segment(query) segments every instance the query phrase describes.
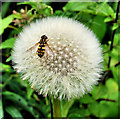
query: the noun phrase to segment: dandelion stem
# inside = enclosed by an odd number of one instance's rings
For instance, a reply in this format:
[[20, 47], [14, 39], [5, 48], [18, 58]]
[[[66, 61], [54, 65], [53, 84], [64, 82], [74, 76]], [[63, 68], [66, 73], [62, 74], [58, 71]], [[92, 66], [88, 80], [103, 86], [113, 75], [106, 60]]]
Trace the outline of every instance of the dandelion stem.
[[60, 100], [58, 100], [57, 98], [53, 100], [54, 109], [53, 107], [54, 114], [54, 117], [61, 117], [61, 105]]

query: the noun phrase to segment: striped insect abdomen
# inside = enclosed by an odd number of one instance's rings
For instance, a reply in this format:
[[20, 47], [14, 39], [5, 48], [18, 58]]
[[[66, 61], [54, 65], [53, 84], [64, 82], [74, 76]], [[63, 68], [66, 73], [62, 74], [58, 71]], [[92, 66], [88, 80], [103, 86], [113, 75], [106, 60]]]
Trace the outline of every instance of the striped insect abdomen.
[[37, 53], [40, 58], [43, 57], [43, 56], [45, 52], [45, 45], [47, 44], [40, 44], [38, 47]]

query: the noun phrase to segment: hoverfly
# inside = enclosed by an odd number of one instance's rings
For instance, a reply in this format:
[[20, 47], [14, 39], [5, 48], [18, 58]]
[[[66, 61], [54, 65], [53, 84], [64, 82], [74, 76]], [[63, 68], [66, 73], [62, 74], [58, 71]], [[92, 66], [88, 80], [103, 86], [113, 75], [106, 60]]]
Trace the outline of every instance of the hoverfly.
[[38, 45], [38, 49], [37, 49], [36, 53], [41, 59], [44, 55], [46, 50], [47, 54], [52, 54], [53, 55], [52, 49], [51, 49], [47, 43], [49, 40], [47, 36], [46, 35], [42, 35], [40, 41], [34, 45], [34, 46], [27, 50], [28, 51], [33, 49], [34, 47]]

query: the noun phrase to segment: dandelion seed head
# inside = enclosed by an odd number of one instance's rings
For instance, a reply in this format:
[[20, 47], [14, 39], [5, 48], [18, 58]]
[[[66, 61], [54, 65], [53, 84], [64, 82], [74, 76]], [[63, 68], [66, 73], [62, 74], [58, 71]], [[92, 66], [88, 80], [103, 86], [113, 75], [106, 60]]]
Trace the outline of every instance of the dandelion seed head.
[[[100, 47], [100, 44], [95, 36], [92, 31], [88, 30], [84, 25], [79, 22], [70, 19], [59, 17], [56, 17], [52, 18], [46, 18], [42, 20], [39, 20], [34, 23], [31, 23], [30, 26], [26, 26], [22, 32], [19, 35], [15, 43], [15, 45], [14, 50], [12, 54], [13, 58], [13, 62], [15, 63], [14, 68], [18, 70], [22, 75], [22, 79], [28, 79], [29, 82], [32, 86], [38, 93], [44, 95], [45, 97], [48, 93], [54, 95], [54, 98], [64, 99], [65, 98], [70, 99], [74, 97], [82, 96], [91, 90], [93, 85], [97, 84], [97, 83], [99, 79], [102, 68], [101, 62], [103, 61], [102, 55], [102, 51]], [[42, 35], [46, 35], [49, 39], [48, 44], [50, 47], [53, 54], [51, 56], [50, 52], [45, 51], [44, 55], [41, 59], [36, 53], [38, 46], [37, 46], [30, 51], [28, 53], [27, 50], [34, 46], [37, 42], [39, 42]]]

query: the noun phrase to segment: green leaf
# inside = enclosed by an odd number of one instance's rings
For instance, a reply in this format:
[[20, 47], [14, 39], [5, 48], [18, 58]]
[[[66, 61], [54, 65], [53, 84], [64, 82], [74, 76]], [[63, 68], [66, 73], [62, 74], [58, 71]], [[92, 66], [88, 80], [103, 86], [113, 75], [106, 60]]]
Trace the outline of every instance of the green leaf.
[[62, 17], [60, 16], [71, 18], [76, 19], [77, 15], [75, 12], [71, 11], [64, 12], [61, 10], [56, 10], [53, 15], [58, 17], [58, 16]]
[[112, 68], [117, 62], [118, 64], [119, 59], [118, 58], [119, 54], [118, 56], [119, 52], [119, 48], [120, 50], [119, 45], [115, 45], [117, 46], [114, 46], [111, 52], [109, 52], [109, 56], [111, 56], [112, 57], [110, 65]]
[[3, 19], [0, 18], [0, 27], [1, 25], [0, 32], [0, 36], [8, 26], [11, 22], [12, 24], [13, 19], [16, 18], [22, 18], [22, 15], [20, 14], [14, 14], [10, 15], [6, 17]]
[[45, 116], [49, 114], [47, 113], [50, 113], [50, 106], [45, 105], [44, 100], [45, 102], [44, 98], [42, 101], [42, 99], [38, 101], [37, 101], [33, 98], [32, 97], [29, 101], [29, 103], [30, 105], [35, 107], [39, 112], [39, 115], [41, 115], [41, 117], [47, 117]]
[[79, 101], [80, 101], [80, 103], [88, 104], [89, 103], [93, 102], [94, 100], [92, 97], [87, 94], [88, 95], [83, 95], [85, 96], [81, 97]]
[[7, 64], [0, 63], [0, 72], [5, 71], [9, 72], [13, 71], [11, 67], [9, 66], [11, 65], [5, 65]]
[[81, 22], [87, 26], [89, 27], [92, 23], [93, 16], [87, 13], [84, 13], [84, 14], [80, 12], [78, 13], [74, 16], [75, 19]]
[[[19, 95], [15, 93], [9, 91], [5, 91], [1, 93], [5, 96], [8, 96], [6, 98], [13, 101], [18, 102], [22, 104], [27, 105], [27, 104], [26, 100]], [[19, 102], [19, 100], [20, 100], [20, 101]]]
[[89, 104], [88, 107], [88, 108], [90, 112], [91, 113], [96, 116], [99, 117], [99, 114], [100, 110], [98, 102], [95, 101], [95, 102]]
[[118, 80], [119, 74], [119, 72], [120, 66], [115, 67], [115, 66], [111, 67], [110, 68], [112, 72], [113, 76], [113, 77], [116, 82], [118, 82], [119, 78]]
[[107, 95], [108, 90], [107, 89], [104, 85], [100, 84], [98, 85], [100, 86], [94, 86], [93, 90], [91, 92], [93, 98], [97, 100], [97, 99], [102, 98], [107, 98], [108, 94]]
[[107, 29], [107, 25], [104, 21], [104, 17], [102, 16], [96, 15], [98, 16], [96, 16], [86, 13], [82, 14], [84, 13], [77, 13], [73, 18], [81, 22], [87, 26], [87, 27], [93, 31], [101, 43], [105, 35]]
[[42, 14], [46, 16], [51, 16], [49, 15], [53, 14], [53, 10], [51, 6], [44, 4], [40, 3], [40, 6], [37, 11], [38, 11], [39, 14]]
[[5, 73], [2, 78], [2, 80], [4, 83], [3, 84], [3, 88], [12, 80], [12, 76], [8, 75], [10, 74]]
[[52, 9], [46, 8], [42, 10], [40, 10], [40, 14], [45, 14], [46, 16], [50, 16], [51, 14], [51, 10]]
[[4, 117], [3, 114], [4, 116], [3, 112], [4, 112], [3, 108], [2, 99], [0, 99], [0, 119], [1, 119]]
[[61, 109], [62, 113], [62, 117], [66, 117], [70, 108], [73, 104], [74, 103], [74, 99], [73, 99], [69, 101], [63, 101], [62, 104], [62, 111]]
[[106, 86], [108, 90], [108, 97], [109, 99], [118, 100], [118, 85], [116, 81], [113, 79], [111, 78], [106, 81]]
[[38, 3], [36, 2], [20, 2], [16, 4], [19, 5], [23, 5], [24, 4], [29, 5], [33, 8], [37, 8]]
[[112, 102], [108, 101], [110, 102], [106, 101], [101, 101], [99, 105], [100, 112], [99, 113], [99, 117], [112, 117], [117, 118], [118, 116], [118, 103], [116, 102]]
[[106, 2], [102, 3], [90, 2], [68, 2], [65, 6], [64, 8], [63, 6], [63, 10], [66, 11], [78, 11], [82, 12], [89, 13], [96, 15], [109, 16], [113, 17], [114, 19], [115, 15], [114, 11]]
[[23, 117], [17, 108], [12, 106], [9, 106], [5, 107], [6, 112], [10, 114], [13, 118], [18, 117], [16, 118], [21, 117], [22, 118]]
[[106, 17], [104, 20], [104, 22], [109, 22], [115, 20], [111, 17]]
[[0, 24], [2, 27], [0, 29], [0, 35], [4, 32], [4, 28], [5, 30], [12, 21], [14, 19], [12, 15], [9, 15], [9, 16], [5, 18], [2, 20], [0, 20]]
[[101, 101], [100, 103], [96, 102], [90, 103], [88, 106], [89, 111], [95, 116], [98, 117], [117, 117], [118, 115], [118, 107], [117, 109], [118, 103], [111, 102], [105, 101]]
[[38, 16], [40, 14], [42, 14], [46, 16], [51, 16], [49, 15], [53, 14], [53, 10], [51, 6], [45, 4], [40, 2], [22, 2], [20, 3], [17, 4], [19, 5], [25, 4], [29, 5], [33, 8], [38, 12]]
[[1, 15], [0, 13], [0, 36], [2, 34], [4, 30], [2, 26], [2, 22]]
[[8, 62], [12, 60], [12, 56], [9, 56], [6, 60], [6, 62]]
[[46, 105], [50, 104], [49, 103], [49, 100], [47, 96], [45, 98]]
[[113, 30], [117, 29], [119, 26], [119, 24], [115, 23], [114, 22], [112, 29]]
[[54, 12], [54, 16], [63, 16], [64, 14], [65, 13], [61, 10], [57, 10]]
[[33, 112], [33, 108], [28, 106], [28, 104], [26, 100], [24, 98], [17, 94], [9, 91], [5, 91], [1, 93], [3, 94], [5, 99], [8, 100], [10, 100], [16, 104], [18, 104], [18, 105], [23, 107], [24, 109], [28, 111], [33, 115], [34, 115]]
[[30, 99], [34, 91], [35, 90], [31, 89], [30, 85], [27, 85], [27, 98]]
[[93, 31], [96, 35], [100, 42], [102, 42], [104, 36], [106, 32], [106, 28], [107, 26], [105, 22], [104, 24], [104, 17], [100, 16], [96, 16], [92, 21], [90, 28], [90, 29], [94, 30]]
[[83, 11], [87, 10], [88, 7], [93, 5], [97, 3], [88, 2], [90, 3], [86, 2], [68, 2], [63, 8], [64, 11]]
[[38, 95], [34, 94], [33, 93], [33, 97], [34, 97], [36, 101], [39, 101]]
[[[112, 79], [108, 79], [106, 82], [105, 86], [101, 84], [102, 85], [97, 86], [92, 92], [93, 97], [97, 99], [103, 98], [101, 99], [107, 99], [117, 101], [115, 102], [104, 100], [100, 101], [99, 103], [97, 102], [93, 102], [88, 105], [88, 108], [90, 112], [94, 115], [98, 117], [116, 117], [118, 112], [118, 109], [116, 109], [118, 105], [118, 84]], [[113, 111], [113, 115], [112, 113]]]
[[10, 38], [8, 39], [1, 43], [3, 44], [0, 45], [0, 49], [9, 48], [13, 48], [15, 40], [15, 38]]
[[5, 16], [8, 10], [11, 3], [12, 2], [4, 2], [4, 4], [2, 4], [2, 18]]
[[108, 3], [104, 2], [96, 5], [98, 6], [94, 9], [96, 9], [96, 14], [107, 16], [112, 16], [114, 19], [114, 11]]
[[78, 113], [72, 113], [71, 115], [70, 113], [68, 117], [72, 118], [81, 117], [83, 116]]
[[[90, 114], [89, 110], [87, 109], [83, 106], [82, 105], [81, 103], [80, 108], [74, 107], [71, 108], [69, 112], [68, 117], [84, 117], [91, 115]], [[73, 115], [74, 115], [75, 116], [73, 116]]]
[[[120, 30], [118, 29], [115, 34], [114, 39], [114, 45], [115, 45], [119, 46], [120, 44], [119, 40], [120, 36]], [[120, 49], [120, 48], [119, 47], [119, 49]]]

